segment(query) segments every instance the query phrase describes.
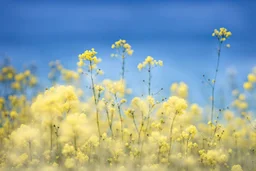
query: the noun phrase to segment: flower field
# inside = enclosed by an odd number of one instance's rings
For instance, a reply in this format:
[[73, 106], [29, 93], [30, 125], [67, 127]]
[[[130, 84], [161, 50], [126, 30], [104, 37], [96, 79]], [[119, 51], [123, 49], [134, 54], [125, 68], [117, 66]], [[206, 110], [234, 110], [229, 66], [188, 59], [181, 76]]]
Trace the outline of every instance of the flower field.
[[[247, 80], [243, 85], [243, 89], [233, 89], [231, 104], [225, 108], [220, 109], [216, 107], [216, 93], [218, 78], [222, 76], [218, 74], [223, 50], [232, 51], [231, 45], [226, 43], [232, 42], [232, 33], [224, 27], [213, 31], [212, 36], [212, 41], [216, 42], [217, 47], [216, 54], [216, 63], [212, 69], [215, 74], [208, 78], [204, 74], [202, 78], [209, 88], [210, 103], [203, 107], [198, 104], [189, 102], [189, 85], [183, 82], [179, 82], [169, 85], [169, 92], [161, 97], [156, 95], [164, 91], [160, 86], [158, 90], [152, 89], [153, 75], [154, 71], [166, 66], [163, 61], [157, 57], [147, 56], [137, 66], [138, 72], [144, 72], [146, 76], [140, 86], [146, 86], [147, 93], [141, 95], [135, 94], [129, 86], [133, 82], [127, 82], [126, 61], [133, 56], [134, 50], [129, 43], [121, 39], [109, 46], [113, 51], [112, 57], [121, 59], [120, 69], [121, 75], [119, 80], [112, 80], [104, 76], [104, 72], [99, 66], [102, 61], [94, 48], [77, 53], [77, 70], [68, 70], [59, 61], [49, 62], [50, 71], [48, 75], [51, 86], [43, 89], [39, 87], [40, 79], [36, 76], [32, 66], [18, 72], [7, 60], [0, 69], [0, 170], [53, 171], [116, 170], [120, 171], [137, 170], [149, 171], [153, 170], [194, 171], [256, 171], [256, 126], [254, 121], [255, 113], [253, 109], [255, 104], [246, 97], [249, 95], [253, 96], [256, 79], [256, 68], [252, 68], [251, 72], [244, 76]], [[99, 77], [104, 81], [99, 81]]]

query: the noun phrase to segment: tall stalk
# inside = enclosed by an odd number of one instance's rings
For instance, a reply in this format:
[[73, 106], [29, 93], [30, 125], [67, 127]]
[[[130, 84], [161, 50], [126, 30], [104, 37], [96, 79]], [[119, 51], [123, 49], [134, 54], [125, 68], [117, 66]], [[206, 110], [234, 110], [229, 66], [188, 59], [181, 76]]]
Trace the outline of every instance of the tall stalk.
[[117, 100], [117, 96], [115, 93], [114, 97], [115, 95], [115, 98], [118, 110], [120, 122], [120, 128], [122, 140], [123, 142], [123, 120], [121, 112], [121, 108], [120, 104], [118, 104]]
[[214, 78], [212, 85], [212, 96], [211, 103], [212, 101], [211, 106], [211, 123], [213, 123], [214, 108], [215, 102], [215, 93], [216, 81], [218, 73], [220, 60], [221, 48], [221, 46], [222, 42], [219, 42], [218, 53], [218, 57], [216, 67]]
[[148, 76], [148, 96], [152, 95], [151, 94], [151, 81], [152, 77], [151, 70], [151, 65], [149, 62], [148, 74], [149, 78]]
[[172, 122], [170, 126], [169, 137], [169, 147], [170, 145], [168, 155], [168, 161], [171, 153], [172, 143], [173, 138], [172, 140], [172, 135], [174, 123], [174, 122], [176, 118], [177, 114], [176, 112], [173, 118]]
[[123, 53], [122, 56], [122, 78], [121, 76], [122, 80], [124, 80], [125, 72], [125, 57]]
[[114, 137], [113, 133], [112, 124], [112, 116], [110, 119], [109, 111], [107, 105], [107, 101], [105, 104], [105, 109], [107, 116], [107, 117], [109, 128], [111, 132], [111, 137], [113, 138]]
[[144, 126], [144, 114], [142, 110], [141, 112], [141, 123], [139, 131], [138, 142], [139, 145], [141, 141], [141, 135], [142, 129]]
[[92, 67], [92, 62], [90, 59], [90, 75], [92, 87], [93, 97], [94, 95], [94, 101], [96, 109], [96, 121], [98, 130], [99, 138], [100, 140], [101, 134], [99, 122], [99, 114], [98, 105], [98, 101], [96, 95], [95, 86], [93, 78]]
[[[151, 65], [149, 62], [148, 75], [148, 96], [152, 95], [151, 94], [151, 82], [152, 76], [151, 71], [152, 67], [151, 69]], [[147, 124], [146, 128], [146, 132], [147, 132], [149, 124], [151, 111], [152, 109], [152, 107], [149, 102], [148, 109], [149, 107], [148, 111]]]
[[135, 118], [134, 114], [133, 113], [132, 117], [135, 128], [137, 133], [138, 133], [138, 138], [140, 136], [139, 133], [140, 135], [139, 131]]

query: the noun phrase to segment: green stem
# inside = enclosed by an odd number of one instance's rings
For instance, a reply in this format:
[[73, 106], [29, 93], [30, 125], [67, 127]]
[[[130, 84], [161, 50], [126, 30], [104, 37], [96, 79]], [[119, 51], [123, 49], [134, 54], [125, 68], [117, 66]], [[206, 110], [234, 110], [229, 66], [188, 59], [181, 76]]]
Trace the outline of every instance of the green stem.
[[112, 123], [110, 119], [109, 112], [107, 106], [107, 104], [105, 104], [105, 109], [107, 116], [107, 118], [109, 126], [111, 133], [112, 139], [113, 137], [113, 132], [112, 127]]
[[99, 116], [98, 105], [97, 107], [98, 100], [96, 98], [96, 94], [94, 82], [93, 78], [92, 67], [92, 61], [90, 61], [90, 75], [92, 87], [92, 90], [94, 98], [94, 102], [96, 107], [96, 121], [98, 130], [99, 138], [100, 140], [101, 134], [99, 123]]
[[149, 73], [148, 84], [148, 94], [150, 97], [151, 93], [151, 81], [152, 77], [151, 70], [151, 64], [149, 64], [148, 75]]
[[135, 126], [136, 130], [138, 134], [139, 137], [139, 131], [135, 120], [134, 113], [133, 115], [133, 122]]
[[118, 104], [118, 109], [120, 121], [121, 126], [120, 124], [120, 126], [122, 139], [123, 141], [123, 120], [121, 114], [121, 109], [119, 105]]
[[220, 60], [221, 48], [221, 43], [222, 45], [221, 41], [219, 44], [218, 51], [218, 57], [216, 67], [215, 74], [212, 87], [212, 96], [211, 103], [212, 101], [211, 108], [211, 123], [213, 123], [214, 108], [215, 102], [215, 89], [216, 81], [218, 73]]
[[170, 145], [168, 155], [168, 160], [169, 160], [171, 152], [172, 144], [172, 139], [173, 141], [172, 137], [172, 133], [175, 119], [177, 115], [177, 113], [175, 113], [175, 114], [172, 121], [170, 128], [169, 137], [170, 142], [169, 143], [169, 147]]
[[142, 110], [141, 112], [141, 124], [139, 132], [138, 143], [139, 145], [141, 141], [141, 135], [142, 129], [144, 125], [144, 114]]
[[122, 58], [122, 80], [124, 80], [125, 68], [125, 58], [123, 53]]

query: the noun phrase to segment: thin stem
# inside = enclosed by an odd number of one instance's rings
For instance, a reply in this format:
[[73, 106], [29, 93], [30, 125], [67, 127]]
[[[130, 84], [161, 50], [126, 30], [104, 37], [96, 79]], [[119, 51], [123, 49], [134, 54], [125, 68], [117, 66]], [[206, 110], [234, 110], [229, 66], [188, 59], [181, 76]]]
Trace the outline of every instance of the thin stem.
[[213, 123], [214, 108], [215, 102], [215, 89], [216, 81], [218, 73], [220, 60], [221, 48], [221, 43], [222, 45], [221, 41], [219, 44], [218, 51], [218, 57], [216, 67], [215, 74], [212, 86], [212, 96], [211, 103], [212, 101], [211, 108], [211, 122]]
[[142, 129], [144, 125], [144, 114], [142, 110], [141, 112], [141, 124], [139, 132], [138, 143], [139, 145], [141, 141], [141, 135]]
[[[149, 134], [147, 133], [149, 128], [150, 117], [152, 109], [153, 109], [154, 105], [152, 107], [149, 103], [148, 117], [146, 119], [146, 123], [147, 121], [146, 125], [146, 129], [145, 132], [147, 136]], [[141, 149], [141, 153], [143, 148], [143, 147], [145, 140], [145, 138], [143, 142], [142, 140]]]
[[105, 105], [105, 109], [107, 116], [107, 118], [109, 126], [111, 133], [112, 139], [113, 137], [113, 132], [112, 128], [112, 124], [111, 120], [113, 119], [110, 120], [109, 112], [107, 106], [106, 102]]
[[[152, 79], [151, 72], [151, 66], [149, 63], [148, 74], [149, 72], [148, 85], [148, 96], [152, 95], [151, 94], [151, 77]], [[149, 125], [151, 111], [153, 107], [154, 106], [149, 105], [151, 104], [149, 102], [148, 107], [149, 107], [147, 120], [146, 133], [147, 133]]]
[[133, 122], [135, 126], [136, 130], [138, 134], [139, 137], [139, 130], [136, 123], [134, 113], [133, 115]]
[[121, 108], [119, 104], [117, 102], [117, 96], [115, 93], [115, 99], [117, 104], [119, 116], [120, 122], [120, 126], [121, 132], [122, 140], [123, 142], [123, 121], [121, 113]]
[[151, 93], [151, 81], [152, 77], [151, 70], [151, 64], [149, 64], [148, 72], [149, 76], [148, 81], [148, 94], [150, 97]]
[[175, 114], [172, 121], [170, 128], [169, 137], [170, 140], [169, 145], [170, 146], [169, 148], [168, 157], [168, 161], [171, 153], [172, 143], [172, 133], [175, 119], [177, 115], [177, 113], [175, 113]]
[[124, 80], [125, 68], [125, 57], [123, 53], [122, 58], [122, 80]]
[[156, 104], [155, 104], [151, 106], [149, 102], [149, 107], [147, 120], [146, 131], [147, 132], [149, 128], [150, 117], [153, 109]]
[[100, 140], [101, 134], [99, 123], [99, 113], [97, 104], [98, 102], [96, 98], [96, 94], [94, 82], [93, 78], [92, 67], [92, 61], [90, 61], [90, 75], [92, 87], [93, 97], [94, 95], [94, 101], [96, 108], [96, 121], [98, 130], [99, 138]]

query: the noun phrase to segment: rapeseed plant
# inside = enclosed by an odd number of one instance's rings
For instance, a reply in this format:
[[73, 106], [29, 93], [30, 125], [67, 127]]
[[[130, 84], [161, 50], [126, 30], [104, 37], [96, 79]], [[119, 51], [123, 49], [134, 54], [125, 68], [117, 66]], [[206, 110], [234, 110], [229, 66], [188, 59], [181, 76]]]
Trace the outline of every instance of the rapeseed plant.
[[[139, 71], [145, 70], [147, 74], [147, 96], [134, 96], [130, 98], [126, 95], [133, 95], [125, 77], [125, 59], [133, 54], [132, 48], [126, 41], [121, 39], [113, 44], [112, 48], [117, 50], [116, 56], [122, 59], [120, 80], [105, 79], [100, 82], [96, 81], [96, 77], [105, 74], [97, 65], [102, 61], [97, 56], [95, 49], [87, 50], [78, 56], [77, 70], [75, 71], [66, 68], [58, 61], [50, 63], [49, 79], [52, 85], [41, 92], [35, 89], [40, 82], [32, 68], [27, 68], [23, 71], [18, 71], [8, 63], [1, 67], [0, 76], [0, 83], [3, 90], [0, 99], [0, 170], [23, 170], [56, 171], [67, 170], [71, 171], [82, 170], [169, 170], [216, 170], [231, 171], [254, 170], [255, 166], [255, 157], [256, 125], [254, 119], [254, 102], [251, 98], [255, 90], [256, 76], [256, 67], [249, 73], [241, 90], [233, 87], [232, 92], [232, 104], [227, 108], [217, 109], [215, 105], [215, 97], [216, 81], [219, 68], [220, 56], [223, 45], [232, 34], [225, 28], [215, 29], [212, 35], [218, 39], [217, 57], [218, 56], [214, 79], [208, 79], [204, 76], [205, 80], [211, 88], [211, 98], [210, 111], [198, 104], [189, 102], [189, 86], [183, 82], [177, 82], [170, 85], [170, 94], [167, 98], [158, 99], [152, 91], [152, 74], [154, 67], [163, 66], [163, 61], [147, 56], [145, 60], [137, 66]], [[87, 92], [81, 83], [84, 75], [87, 79], [86, 86], [92, 92]], [[29, 96], [27, 91], [32, 89], [37, 91], [34, 97]], [[206, 118], [210, 115], [210, 120], [207, 124]], [[230, 43], [225, 46], [230, 48]], [[162, 87], [158, 92], [163, 91]]]

